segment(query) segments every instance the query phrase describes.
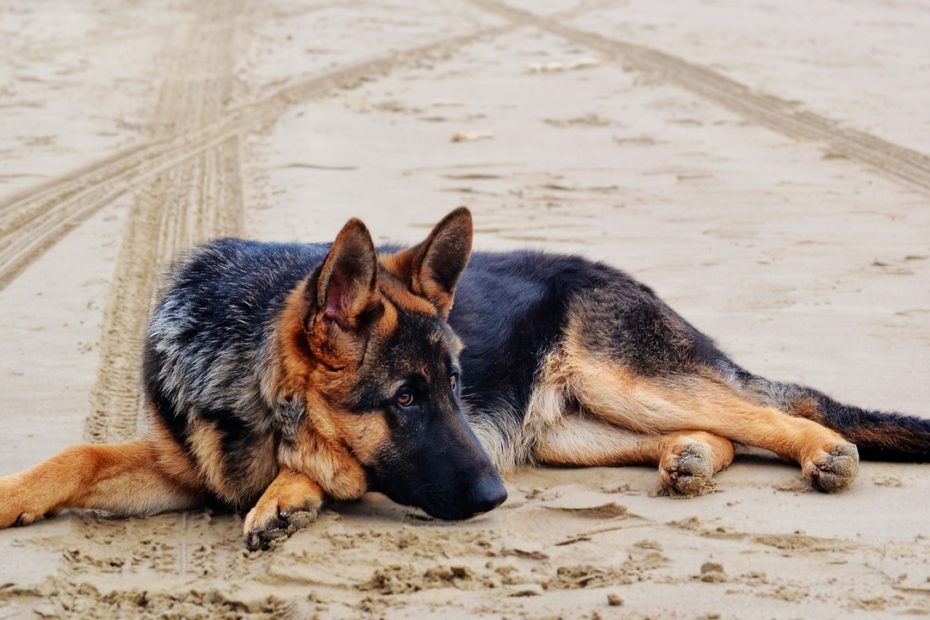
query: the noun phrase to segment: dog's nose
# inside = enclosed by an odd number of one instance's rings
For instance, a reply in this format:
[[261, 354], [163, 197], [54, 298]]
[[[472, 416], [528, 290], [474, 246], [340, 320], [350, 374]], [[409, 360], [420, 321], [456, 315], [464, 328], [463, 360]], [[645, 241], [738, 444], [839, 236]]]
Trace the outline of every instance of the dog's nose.
[[500, 478], [495, 471], [494, 475], [484, 477], [474, 488], [472, 492], [471, 503], [475, 514], [487, 512], [501, 505], [507, 498], [507, 492]]

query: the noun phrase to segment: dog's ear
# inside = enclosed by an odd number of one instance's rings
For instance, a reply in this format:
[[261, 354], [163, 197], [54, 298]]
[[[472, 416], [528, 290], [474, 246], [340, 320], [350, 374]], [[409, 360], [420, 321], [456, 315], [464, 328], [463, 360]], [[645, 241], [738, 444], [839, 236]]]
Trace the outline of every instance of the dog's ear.
[[[370, 234], [364, 224], [357, 218], [347, 222], [338, 235], [321, 267], [306, 283], [304, 323], [311, 347], [325, 358], [339, 357], [346, 363], [345, 356], [357, 352], [359, 359], [364, 345], [367, 328], [382, 305], [377, 284], [378, 267], [376, 253]], [[339, 365], [336, 359], [328, 359], [332, 365]]]
[[456, 285], [470, 258], [473, 233], [472, 216], [466, 207], [460, 207], [444, 217], [434, 228], [426, 240], [415, 247], [402, 251], [391, 257], [389, 269], [405, 281], [412, 292], [429, 300], [437, 309], [443, 318], [447, 318], [451, 309]]

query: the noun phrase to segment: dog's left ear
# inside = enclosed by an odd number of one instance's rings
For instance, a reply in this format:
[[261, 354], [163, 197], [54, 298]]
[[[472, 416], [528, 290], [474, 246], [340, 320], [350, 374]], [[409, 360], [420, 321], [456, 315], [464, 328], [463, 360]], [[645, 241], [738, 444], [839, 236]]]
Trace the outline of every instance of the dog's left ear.
[[465, 207], [459, 207], [443, 218], [434, 228], [426, 240], [417, 246], [400, 252], [391, 257], [389, 268], [405, 281], [412, 292], [429, 300], [437, 309], [443, 318], [447, 318], [451, 309], [456, 285], [470, 258], [473, 232], [471, 212]]

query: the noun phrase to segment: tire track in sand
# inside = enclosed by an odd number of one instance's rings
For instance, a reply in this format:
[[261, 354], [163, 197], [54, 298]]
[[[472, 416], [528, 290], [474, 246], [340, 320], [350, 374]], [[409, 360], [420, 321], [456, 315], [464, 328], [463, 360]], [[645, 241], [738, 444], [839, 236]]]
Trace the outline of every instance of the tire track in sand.
[[[140, 404], [139, 359], [146, 322], [156, 289], [157, 276], [179, 251], [215, 236], [236, 234], [242, 226], [241, 180], [239, 172], [239, 138], [232, 134], [189, 158], [184, 165], [175, 165], [154, 175], [137, 191], [125, 228], [106, 310], [97, 380], [93, 391], [91, 412], [85, 422], [85, 437], [92, 442], [112, 442], [135, 437]], [[240, 0], [199, 4], [199, 14], [170, 58], [169, 69], [159, 96], [152, 131], [156, 141], [166, 135], [190, 132], [221, 116], [232, 87], [233, 52], [236, 41], [236, 18], [244, 3]]]
[[[140, 358], [147, 319], [155, 298], [159, 276], [179, 252], [213, 237], [237, 234], [242, 224], [241, 178], [239, 168], [239, 135], [274, 119], [292, 104], [340, 88], [351, 87], [375, 74], [515, 27], [489, 28], [406, 50], [297, 83], [264, 100], [230, 114], [224, 114], [223, 103], [230, 91], [235, 8], [240, 8], [241, 0], [232, 7], [208, 9], [174, 57], [172, 69], [162, 90], [154, 124], [156, 144], [175, 135], [185, 135], [190, 146], [156, 159], [152, 168], [130, 173], [126, 185], [146, 181], [137, 193], [124, 234], [107, 309], [101, 343], [101, 360], [89, 415], [85, 423], [85, 437], [92, 442], [115, 442], [135, 437], [142, 414]], [[101, 205], [91, 202], [84, 209], [96, 211]], [[189, 138], [195, 135], [205, 136], [203, 144]]]
[[812, 112], [795, 109], [792, 104], [767, 94], [755, 92], [745, 85], [707, 68], [655, 49], [610, 38], [491, 0], [468, 0], [471, 4], [522, 26], [532, 26], [602, 53], [640, 71], [653, 74], [709, 100], [757, 124], [796, 140], [820, 142], [832, 153], [867, 164], [886, 176], [930, 194], [930, 156], [890, 142], [864, 132], [844, 127], [836, 121]]
[[28, 191], [19, 193], [0, 203], [0, 291], [26, 267], [66, 234], [104, 206], [124, 194], [230, 139], [268, 123], [294, 104], [342, 88], [350, 88], [374, 76], [386, 73], [394, 68], [458, 47], [485, 37], [513, 30], [516, 26], [478, 28], [456, 37], [445, 37], [430, 43], [396, 51], [303, 80], [282, 88], [262, 100], [230, 110], [201, 126], [192, 126], [183, 131], [167, 132], [137, 146], [127, 149]]

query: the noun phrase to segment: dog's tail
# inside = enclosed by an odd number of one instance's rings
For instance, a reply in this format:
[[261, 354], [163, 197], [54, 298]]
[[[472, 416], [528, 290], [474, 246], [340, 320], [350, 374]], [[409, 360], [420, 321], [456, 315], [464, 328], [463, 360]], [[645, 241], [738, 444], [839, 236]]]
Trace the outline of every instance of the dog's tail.
[[898, 413], [869, 410], [840, 403], [819, 391], [805, 386], [774, 381], [753, 374], [739, 368], [732, 368], [728, 374], [741, 389], [763, 403], [792, 415], [809, 419], [836, 431], [858, 446], [860, 458], [870, 460], [906, 462], [930, 462], [930, 420]]

